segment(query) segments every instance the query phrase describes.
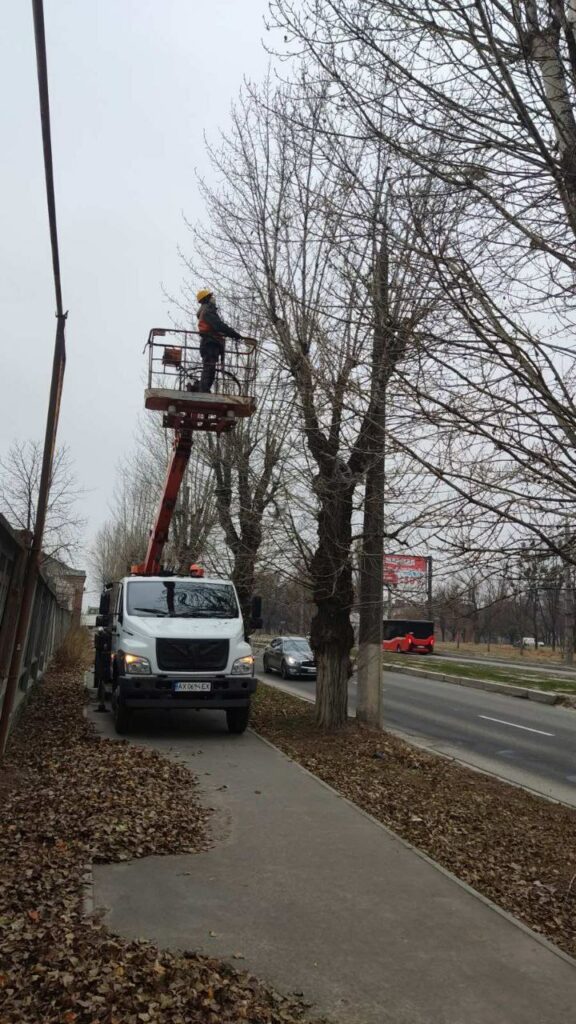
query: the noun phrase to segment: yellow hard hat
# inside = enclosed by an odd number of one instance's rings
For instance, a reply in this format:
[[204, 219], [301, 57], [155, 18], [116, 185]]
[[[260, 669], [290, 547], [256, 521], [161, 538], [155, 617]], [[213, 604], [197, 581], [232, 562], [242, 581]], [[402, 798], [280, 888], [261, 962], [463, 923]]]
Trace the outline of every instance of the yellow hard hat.
[[198, 302], [200, 302], [204, 299], [207, 298], [213, 294], [210, 289], [203, 288], [198, 291], [196, 297]]

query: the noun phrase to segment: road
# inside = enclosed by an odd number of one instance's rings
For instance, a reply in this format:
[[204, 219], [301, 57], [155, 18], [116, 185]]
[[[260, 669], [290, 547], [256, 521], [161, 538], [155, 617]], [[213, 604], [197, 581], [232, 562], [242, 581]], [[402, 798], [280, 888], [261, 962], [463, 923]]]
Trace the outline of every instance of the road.
[[[564, 709], [441, 682], [386, 671], [384, 683], [384, 719], [386, 728], [428, 748], [457, 758], [466, 763], [491, 772], [553, 798], [576, 806], [576, 712]], [[276, 674], [257, 672], [261, 680], [313, 701], [315, 696], [315, 682], [292, 680], [284, 682]], [[356, 706], [356, 683], [352, 679], [349, 689], [349, 706], [352, 714]]]

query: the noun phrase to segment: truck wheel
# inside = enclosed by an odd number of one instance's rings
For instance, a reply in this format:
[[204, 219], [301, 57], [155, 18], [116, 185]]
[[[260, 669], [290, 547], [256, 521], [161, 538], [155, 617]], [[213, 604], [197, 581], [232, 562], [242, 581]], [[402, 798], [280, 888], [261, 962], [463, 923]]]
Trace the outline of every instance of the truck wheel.
[[226, 710], [226, 716], [228, 731], [232, 734], [243, 734], [248, 725], [250, 713], [250, 707], [249, 707], [231, 708]]
[[106, 686], [105, 682], [102, 678], [98, 684], [97, 692], [98, 704], [97, 711], [101, 713], [106, 712]]
[[117, 692], [112, 697], [113, 716], [115, 731], [118, 735], [126, 735], [129, 731], [131, 716], [130, 710], [125, 706], [119, 702]]

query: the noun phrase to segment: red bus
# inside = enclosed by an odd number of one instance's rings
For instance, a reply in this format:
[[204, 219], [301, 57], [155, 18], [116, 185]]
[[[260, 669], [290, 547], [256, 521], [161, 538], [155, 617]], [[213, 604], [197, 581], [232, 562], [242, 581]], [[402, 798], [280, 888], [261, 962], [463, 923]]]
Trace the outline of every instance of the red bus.
[[402, 620], [383, 620], [383, 633], [382, 650], [400, 653], [434, 653], [434, 622], [429, 620]]

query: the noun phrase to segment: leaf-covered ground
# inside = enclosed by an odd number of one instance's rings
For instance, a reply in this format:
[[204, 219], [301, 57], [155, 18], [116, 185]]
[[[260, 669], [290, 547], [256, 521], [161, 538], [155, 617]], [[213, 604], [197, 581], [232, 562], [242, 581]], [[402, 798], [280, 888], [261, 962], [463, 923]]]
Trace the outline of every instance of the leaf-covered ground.
[[208, 846], [207, 813], [196, 796], [195, 781], [186, 768], [167, 762], [155, 752], [127, 744], [99, 739], [83, 717], [83, 694], [79, 672], [57, 672], [48, 677], [30, 702], [16, 730], [0, 775], [0, 1024], [234, 1024], [292, 1024], [303, 1019], [305, 1010], [298, 1001], [281, 998], [249, 975], [239, 973], [218, 960], [188, 954], [176, 955], [160, 951], [147, 942], [126, 942], [110, 934], [99, 921], [83, 916], [83, 881], [89, 861], [115, 861], [152, 854], [195, 852]]
[[252, 727], [316, 775], [490, 899], [576, 957], [576, 812], [411, 746], [390, 734], [371, 730], [351, 721], [344, 731], [329, 735], [315, 728], [313, 705], [268, 686], [259, 686], [252, 718]]

